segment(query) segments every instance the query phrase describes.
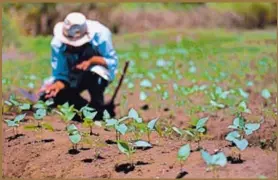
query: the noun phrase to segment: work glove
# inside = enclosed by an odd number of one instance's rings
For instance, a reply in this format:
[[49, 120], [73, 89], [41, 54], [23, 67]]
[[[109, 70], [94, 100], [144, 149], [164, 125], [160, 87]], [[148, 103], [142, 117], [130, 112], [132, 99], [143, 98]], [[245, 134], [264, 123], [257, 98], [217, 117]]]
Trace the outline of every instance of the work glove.
[[46, 99], [54, 97], [56, 97], [56, 96], [61, 90], [65, 88], [65, 84], [61, 81], [57, 81], [52, 84], [46, 86], [40, 90], [40, 93], [45, 93], [45, 97]]

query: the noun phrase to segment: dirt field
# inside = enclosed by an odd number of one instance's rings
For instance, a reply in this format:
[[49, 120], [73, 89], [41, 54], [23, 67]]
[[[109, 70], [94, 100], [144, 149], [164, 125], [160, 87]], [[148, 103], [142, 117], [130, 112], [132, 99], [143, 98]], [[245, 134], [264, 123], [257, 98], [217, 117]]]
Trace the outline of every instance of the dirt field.
[[[117, 97], [116, 102], [121, 104], [116, 108], [117, 118], [127, 115], [128, 109], [135, 108], [146, 123], [159, 116], [158, 124], [167, 124], [171, 127], [186, 128], [194, 118], [209, 117], [206, 125], [207, 129], [206, 135], [198, 144], [211, 154], [217, 151], [223, 151], [228, 159], [228, 164], [220, 169], [215, 173], [206, 171], [207, 166], [201, 155], [196, 142], [182, 139], [175, 133], [161, 137], [154, 131], [151, 136], [153, 147], [149, 149], [137, 149], [132, 158], [136, 168], [130, 168], [128, 158], [118, 150], [115, 140], [115, 131], [99, 127], [93, 127], [92, 140], [99, 140], [98, 149], [92, 146], [79, 144], [78, 151], [73, 151], [71, 143], [65, 130], [65, 124], [57, 114], [46, 116], [44, 120], [54, 127], [54, 132], [45, 131], [41, 133], [25, 130], [23, 126], [37, 123], [30, 111], [19, 129], [19, 135], [15, 137], [4, 121], [2, 122], [3, 132], [3, 160], [2, 164], [4, 177], [34, 179], [47, 178], [176, 178], [178, 175], [183, 178], [210, 178], [214, 177], [229, 178], [277, 178], [277, 124], [275, 118], [277, 118], [277, 82], [276, 78], [277, 70], [276, 34], [273, 30], [237, 32], [200, 30], [183, 32], [174, 30], [165, 32], [154, 32], [143, 34], [135, 34], [117, 37], [115, 43], [119, 46], [120, 72], [126, 59], [132, 61], [126, 80]], [[31, 39], [24, 49], [27, 53], [36, 48], [32, 61], [18, 59], [3, 61], [3, 89], [2, 99], [7, 100], [9, 96], [17, 87], [26, 88], [33, 92], [40, 87], [42, 80], [50, 74], [48, 45], [50, 38]], [[242, 115], [250, 122], [257, 122], [260, 118], [264, 119], [262, 126], [247, 138], [249, 145], [244, 151], [240, 151], [241, 159], [237, 160], [233, 159], [236, 147], [224, 139], [231, 130], [227, 127], [232, 124], [236, 115], [231, 111], [242, 101], [246, 101], [248, 107], [252, 113]], [[218, 102], [225, 104], [226, 108], [215, 108], [210, 103], [211, 93], [215, 93], [215, 87], [219, 87], [226, 91], [234, 90], [234, 94]], [[192, 152], [183, 167], [183, 174], [177, 161], [177, 153], [180, 147], [187, 143], [191, 145]], [[149, 79], [152, 83], [152, 88], [140, 87], [143, 79]], [[208, 85], [207, 89], [190, 93], [195, 85]], [[269, 99], [262, 97], [261, 92], [265, 87], [272, 93]], [[115, 83], [110, 85], [106, 95], [107, 101], [115, 88]], [[15, 114], [6, 111], [3, 115], [3, 120], [14, 118]], [[80, 131], [88, 131], [81, 123], [74, 122]], [[128, 133], [120, 137], [128, 141], [132, 134]], [[144, 91], [149, 97], [143, 101], [140, 96]], [[179, 90], [173, 90], [173, 83], [177, 84]], [[178, 105], [179, 101], [184, 101], [185, 105]], [[34, 86], [32, 90], [29, 86], [30, 82]], [[253, 85], [245, 85], [251, 81]], [[237, 92], [241, 87], [243, 92]], [[148, 140], [143, 135], [142, 140]], [[98, 150], [100, 156], [95, 156]], [[131, 89], [128, 85], [135, 85]], [[161, 86], [159, 91], [157, 85]], [[116, 79], [119, 79], [119, 72]]]
[[[41, 139], [37, 137], [38, 133], [21, 130], [22, 134], [17, 139], [12, 139], [12, 132], [7, 129], [6, 124], [3, 124], [4, 131], [3, 142], [4, 153], [3, 170], [4, 177], [33, 178], [31, 179], [44, 178], [148, 178], [175, 178], [180, 172], [180, 167], [176, 160], [177, 152], [180, 146], [187, 143], [178, 139], [178, 137], [163, 138], [159, 138], [157, 134], [153, 132], [152, 136], [154, 147], [146, 150], [138, 150], [134, 156], [134, 162], [137, 162], [135, 169], [130, 169], [125, 165], [128, 163], [125, 155], [120, 154], [116, 146], [113, 142], [116, 133], [103, 130], [103, 128], [94, 128], [94, 133], [99, 133], [99, 137], [93, 136], [92, 138], [100, 138], [105, 146], [101, 148], [100, 156], [96, 159], [94, 148], [82, 147], [80, 145], [78, 154], [70, 154], [71, 145], [67, 135], [64, 131], [64, 123], [57, 117], [47, 117], [46, 121], [50, 122], [55, 128], [55, 132], [43, 132]], [[259, 130], [248, 139], [251, 146], [240, 154], [243, 162], [229, 162], [226, 168], [220, 168], [218, 173], [219, 177], [248, 178], [256, 178], [262, 175], [273, 178], [277, 177], [276, 172], [277, 161], [276, 140], [272, 135], [276, 128], [275, 119], [266, 119]], [[225, 115], [225, 110], [221, 110], [214, 115], [207, 124], [208, 129], [208, 133], [212, 136], [206, 140], [201, 141], [201, 146], [204, 147], [211, 153], [220, 147], [227, 156], [232, 153], [228, 142], [223, 140], [229, 130], [220, 127], [226, 127], [232, 123], [233, 117]], [[213, 177], [213, 172], [205, 172], [206, 166], [200, 155], [200, 151], [195, 151], [197, 143], [190, 143], [193, 151], [183, 167], [186, 172], [184, 177], [193, 178], [202, 178]], [[160, 119], [168, 119], [170, 115], [166, 111], [156, 112], [152, 110], [147, 110], [141, 115], [145, 119], [149, 119], [153, 118], [155, 114], [163, 114]], [[173, 124], [182, 125], [187, 124], [189, 119], [182, 113], [177, 113], [177, 115], [169, 119]], [[254, 112], [258, 112], [259, 104], [257, 103], [258, 97], [256, 94], [251, 94], [251, 105], [250, 109]], [[258, 139], [265, 139], [268, 141], [263, 150]], [[145, 104], [129, 105], [137, 110]], [[29, 124], [33, 119], [29, 117], [25, 124]], [[128, 96], [131, 101], [136, 94]], [[76, 123], [78, 127], [82, 128], [81, 124]], [[4, 115], [5, 120], [10, 116]]]

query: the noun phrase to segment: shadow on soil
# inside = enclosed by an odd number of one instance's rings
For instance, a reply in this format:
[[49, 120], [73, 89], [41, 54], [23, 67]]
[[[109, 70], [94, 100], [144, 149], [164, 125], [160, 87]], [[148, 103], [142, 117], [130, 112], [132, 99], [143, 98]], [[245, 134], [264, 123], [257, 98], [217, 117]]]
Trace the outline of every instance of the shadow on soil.
[[231, 157], [233, 156], [228, 156], [227, 159], [227, 161], [231, 163], [232, 164], [242, 164], [245, 160], [240, 159], [242, 158]]
[[145, 165], [149, 164], [148, 162], [138, 161], [136, 163], [132, 165], [131, 163], [126, 163], [118, 165], [119, 164], [115, 165], [115, 171], [118, 172], [124, 172], [126, 174], [134, 170], [135, 168], [135, 166]]
[[47, 143], [54, 142], [54, 139], [42, 139], [44, 140], [36, 141], [32, 141], [25, 144], [24, 145], [30, 144], [41, 143]]
[[88, 158], [81, 160], [82, 162], [87, 163], [91, 163], [96, 160], [104, 160], [105, 158], [99, 155], [94, 159], [90, 158]]
[[106, 140], [105, 142], [110, 145], [112, 144], [116, 144], [118, 143], [112, 140]]
[[183, 171], [179, 173], [176, 177], [176, 179], [180, 179], [187, 175], [189, 173], [185, 171]]
[[21, 137], [26, 136], [23, 134], [17, 134], [13, 136], [12, 136], [5, 138], [9, 141], [11, 141]]
[[67, 152], [72, 155], [76, 155], [80, 153], [80, 151], [76, 149], [71, 149]]

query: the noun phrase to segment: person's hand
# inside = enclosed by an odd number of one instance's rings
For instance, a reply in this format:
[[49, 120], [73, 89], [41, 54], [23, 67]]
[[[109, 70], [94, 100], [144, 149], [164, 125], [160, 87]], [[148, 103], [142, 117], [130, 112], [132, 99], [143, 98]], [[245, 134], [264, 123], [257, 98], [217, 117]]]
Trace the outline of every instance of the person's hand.
[[56, 96], [60, 90], [62, 90], [65, 86], [65, 84], [64, 83], [60, 81], [56, 81], [55, 83], [51, 84], [40, 90], [40, 93], [45, 92], [46, 95], [45, 96], [46, 99], [54, 97], [56, 97]]
[[87, 60], [82, 62], [76, 66], [74, 67], [77, 69], [85, 71], [92, 65], [101, 65], [107, 68], [107, 66], [106, 62], [103, 57], [97, 56], [95, 56]]
[[88, 61], [84, 61], [77, 65], [76, 68], [77, 69], [81, 70], [86, 71], [91, 65], [92, 64], [90, 60], [86, 60]]

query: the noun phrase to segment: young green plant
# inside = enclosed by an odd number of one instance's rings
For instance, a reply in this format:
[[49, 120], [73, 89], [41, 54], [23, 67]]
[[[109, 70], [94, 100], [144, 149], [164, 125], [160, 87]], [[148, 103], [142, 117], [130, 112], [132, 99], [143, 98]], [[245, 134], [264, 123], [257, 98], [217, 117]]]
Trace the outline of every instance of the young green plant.
[[18, 129], [20, 122], [21, 121], [25, 118], [26, 114], [20, 114], [22, 115], [18, 115], [12, 120], [5, 120], [6, 124], [7, 122], [8, 127], [12, 128], [13, 129], [13, 133], [15, 137], [16, 136], [20, 133], [18, 133]]
[[227, 159], [224, 153], [223, 152], [219, 152], [215, 154], [211, 155], [206, 151], [202, 149], [201, 151], [201, 155], [203, 159], [206, 163], [208, 167], [207, 168], [206, 170], [208, 171], [212, 171], [214, 175], [214, 177], [218, 177], [218, 168], [220, 167], [224, 167], [227, 163]]

